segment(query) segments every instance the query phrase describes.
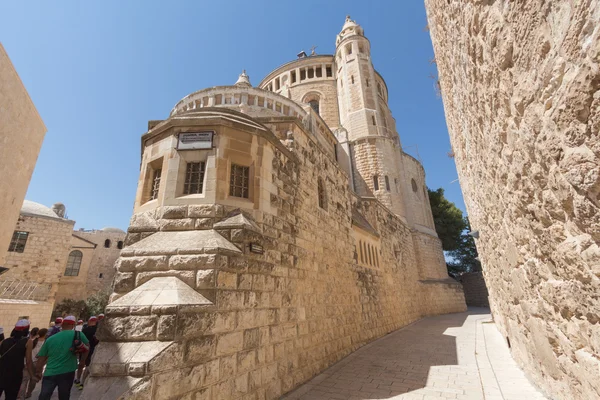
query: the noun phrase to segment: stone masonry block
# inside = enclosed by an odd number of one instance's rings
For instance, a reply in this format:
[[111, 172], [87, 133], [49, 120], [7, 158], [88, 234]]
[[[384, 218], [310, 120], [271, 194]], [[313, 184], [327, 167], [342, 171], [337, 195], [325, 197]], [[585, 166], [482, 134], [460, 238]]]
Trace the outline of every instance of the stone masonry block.
[[236, 289], [237, 288], [237, 284], [238, 276], [236, 273], [232, 273], [224, 271], [218, 271], [217, 282], [217, 287], [220, 288]]
[[251, 329], [248, 329], [244, 330], [243, 341], [243, 347], [246, 351], [247, 350], [255, 348], [258, 348], [260, 335], [259, 337], [259, 328], [255, 328]]
[[107, 318], [103, 323], [104, 327], [103, 332], [116, 340], [122, 340], [126, 341], [131, 340], [136, 340], [140, 341], [149, 340], [155, 340], [156, 334], [157, 316], [128, 316], [124, 317]]
[[227, 354], [236, 353], [243, 349], [243, 344], [244, 336], [242, 331], [238, 332], [228, 333], [222, 334], [218, 337], [216, 354], [219, 356]]
[[195, 220], [191, 218], [184, 218], [180, 219], [162, 219], [158, 221], [160, 230], [163, 231], [173, 231], [190, 230], [194, 229]]
[[157, 328], [157, 340], [174, 340], [176, 328], [176, 315], [163, 315], [159, 317]]
[[200, 270], [196, 272], [196, 286], [198, 289], [209, 288], [214, 288], [216, 281], [215, 277], [216, 275], [216, 270], [212, 269], [206, 270]]
[[117, 267], [120, 272], [149, 271], [153, 271], [168, 270], [168, 256], [146, 256], [144, 257], [121, 257], [117, 262]]
[[160, 210], [161, 214], [161, 218], [166, 219], [179, 219], [187, 217], [188, 210], [188, 206], [163, 206]]
[[135, 274], [131, 272], [116, 272], [114, 279], [114, 291], [120, 293], [125, 293], [130, 291], [135, 288]]
[[[215, 357], [215, 353], [216, 347], [216, 341], [215, 336], [211, 335], [212, 336], [203, 336], [196, 339], [191, 340], [187, 342], [187, 349], [186, 353], [185, 358], [187, 362], [202, 363]], [[196, 333], [200, 334], [203, 332], [198, 332]]]
[[215, 213], [214, 205], [190, 205], [188, 213], [189, 217], [196, 218], [211, 218], [216, 216]]
[[195, 289], [196, 279], [196, 275], [194, 271], [184, 271], [168, 270], [166, 271], [162, 271], [142, 272], [137, 274], [136, 281], [136, 287], [137, 287], [155, 277], [169, 276], [173, 276], [178, 278], [191, 287]]

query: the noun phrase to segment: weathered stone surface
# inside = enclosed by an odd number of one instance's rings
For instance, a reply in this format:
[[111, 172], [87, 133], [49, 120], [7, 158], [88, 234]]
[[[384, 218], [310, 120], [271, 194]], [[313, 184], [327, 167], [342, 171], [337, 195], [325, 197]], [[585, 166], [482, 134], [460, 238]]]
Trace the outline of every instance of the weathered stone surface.
[[147, 271], [151, 271], [168, 270], [168, 256], [148, 256], [146, 257], [126, 257], [120, 258], [117, 262], [117, 267], [118, 271], [124, 272]]
[[569, 2], [543, 0], [518, 2], [498, 1], [461, 3], [442, 0], [425, 0], [452, 147], [472, 227], [481, 233], [477, 245], [489, 291], [491, 308], [498, 326], [510, 341], [513, 356], [539, 387], [558, 399], [600, 399], [599, 361], [596, 357], [594, 368], [579, 360], [577, 351], [600, 355], [600, 341], [591, 334], [597, 327], [600, 310], [596, 252], [600, 236], [600, 75], [598, 64], [600, 58], [599, 1]]
[[166, 219], [182, 219], [187, 217], [188, 211], [188, 205], [184, 206], [166, 206], [161, 208], [161, 218]]
[[109, 337], [115, 340], [155, 340], [157, 317], [153, 316], [125, 316], [127, 317], [110, 318], [103, 322], [103, 332]]
[[158, 231], [159, 227], [155, 217], [155, 210], [152, 211], [142, 212], [133, 215], [130, 221], [128, 232], [134, 233], [137, 232], [147, 232]]
[[185, 231], [189, 230], [194, 229], [195, 223], [195, 219], [189, 218], [185, 218], [183, 219], [161, 219], [158, 221], [160, 230], [163, 231]]
[[196, 287], [199, 289], [214, 288], [216, 284], [216, 271], [212, 269], [207, 270], [198, 270], [196, 277]]
[[188, 215], [192, 218], [210, 218], [215, 217], [215, 206], [210, 204], [208, 205], [190, 205]]
[[[110, 308], [128, 306], [126, 307], [144, 306], [153, 307], [179, 305], [208, 305], [212, 304], [178, 277], [172, 276], [157, 277], [153, 276], [146, 282], [107, 306]], [[195, 280], [193, 271], [166, 271], [166, 273], [179, 274], [188, 273], [192, 274], [190, 279]], [[161, 272], [152, 272], [146, 274], [163, 273]], [[144, 274], [142, 273], [137, 276]]]

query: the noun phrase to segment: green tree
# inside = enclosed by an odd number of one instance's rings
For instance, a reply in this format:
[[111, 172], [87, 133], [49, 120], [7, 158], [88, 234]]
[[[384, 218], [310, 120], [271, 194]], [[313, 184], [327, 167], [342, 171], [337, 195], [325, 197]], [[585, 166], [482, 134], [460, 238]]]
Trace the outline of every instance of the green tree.
[[73, 315], [77, 318], [86, 320], [93, 315], [97, 315], [103, 313], [108, 303], [110, 293], [107, 291], [102, 291], [92, 295], [85, 300], [81, 300], [65, 299], [56, 305], [53, 313], [54, 317], [59, 316]]
[[477, 258], [479, 257], [475, 246], [474, 238], [467, 234], [471, 229], [468, 218], [463, 216], [462, 212], [456, 205], [445, 198], [443, 187], [436, 190], [428, 189], [429, 198], [433, 216], [435, 228], [442, 243], [442, 247], [447, 257], [447, 263], [448, 273], [452, 276], [456, 277], [466, 272], [481, 271], [481, 265]]
[[97, 316], [99, 314], [104, 312], [109, 300], [110, 292], [108, 291], [101, 291], [91, 296], [85, 301], [86, 305], [86, 310], [88, 314], [87, 316], [88, 318], [93, 315]]
[[462, 211], [453, 203], [447, 200], [444, 195], [444, 189], [440, 188], [434, 191], [428, 188], [428, 193], [436, 231], [442, 243], [442, 247], [444, 251], [453, 251], [459, 249], [460, 246], [463, 245], [462, 234], [467, 227]]
[[82, 318], [86, 310], [86, 306], [85, 301], [81, 300], [65, 299], [58, 303], [55, 307], [54, 316], [63, 316], [72, 315], [78, 318]]

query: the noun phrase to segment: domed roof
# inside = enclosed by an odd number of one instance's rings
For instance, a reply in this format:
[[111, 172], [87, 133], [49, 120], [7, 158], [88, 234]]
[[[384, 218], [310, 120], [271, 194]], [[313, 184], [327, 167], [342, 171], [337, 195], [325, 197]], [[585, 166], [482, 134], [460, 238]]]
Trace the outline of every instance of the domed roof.
[[105, 227], [101, 229], [101, 231], [109, 233], [124, 233], [126, 232], [118, 228], [114, 227]]
[[20, 212], [24, 214], [36, 216], [41, 216], [55, 218], [60, 218], [52, 209], [46, 206], [39, 203], [27, 200], [24, 200], [24, 202]]

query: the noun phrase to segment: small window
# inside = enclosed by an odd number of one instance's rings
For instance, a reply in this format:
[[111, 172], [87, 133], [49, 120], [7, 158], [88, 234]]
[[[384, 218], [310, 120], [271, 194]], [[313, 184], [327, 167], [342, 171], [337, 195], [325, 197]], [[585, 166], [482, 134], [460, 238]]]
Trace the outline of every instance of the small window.
[[123, 249], [123, 241], [118, 241], [117, 246], [118, 249]]
[[372, 116], [372, 123], [375, 127], [376, 125], [376, 120], [375, 116]]
[[376, 261], [376, 265], [377, 267], [381, 266], [379, 264], [378, 252], [376, 250], [375, 255]]
[[308, 78], [310, 79], [314, 78], [314, 68], [309, 68], [308, 71]]
[[326, 209], [326, 195], [324, 186], [322, 181], [319, 177], [318, 182], [318, 204], [320, 208], [325, 209]]
[[307, 70], [303, 69], [301, 70], [300, 71], [300, 81], [305, 80], [306, 78], [306, 71]]
[[82, 258], [83, 255], [81, 251], [77, 250], [73, 250], [69, 255], [67, 264], [66, 269], [64, 275], [67, 276], [78, 276], [79, 274]]
[[237, 197], [245, 198], [249, 198], [249, 167], [231, 164], [230, 189], [230, 196]]
[[110, 239], [106, 239], [104, 243], [104, 247], [106, 248], [110, 248], [111, 244], [111, 243]]
[[418, 187], [416, 181], [413, 179], [411, 179], [411, 184], [413, 192], [417, 193], [418, 189]]
[[398, 179], [396, 178], [394, 180], [397, 194], [398, 193], [400, 193], [400, 189], [398, 183]]
[[358, 52], [362, 54], [363, 52], [364, 54], [364, 48], [362, 44], [359, 44], [358, 51]]
[[332, 77], [332, 68], [331, 66], [327, 66], [326, 69], [326, 76], [328, 77]]
[[296, 73], [295, 71], [291, 71], [291, 83], [295, 83], [296, 81]]
[[352, 53], [352, 44], [348, 44], [346, 47], [346, 53], [347, 55], [351, 55]]
[[378, 175], [374, 175], [376, 176], [373, 176], [373, 183], [374, 189], [375, 191], [379, 190], [379, 186]]
[[388, 176], [385, 176], [384, 178], [385, 180], [386, 190], [389, 191], [390, 191], [390, 185]]
[[369, 78], [366, 78], [366, 86], [369, 87], [370, 86], [370, 82]]
[[319, 114], [319, 101], [317, 100], [313, 100], [309, 101], [309, 104], [314, 111], [318, 114]]
[[99, 276], [99, 278], [103, 278], [103, 273], [100, 273]]
[[321, 78], [322, 76], [322, 67], [317, 67], [316, 70], [316, 76], [317, 78]]
[[279, 77], [275, 79], [275, 89], [278, 90], [280, 89], [280, 79]]
[[372, 246], [370, 245], [368, 245], [369, 264], [369, 265], [373, 265], [372, 256]]
[[355, 83], [354, 78], [353, 74], [352, 76], [351, 74], [351, 83], [354, 84]]
[[14, 252], [23, 253], [28, 237], [28, 232], [20, 231], [14, 231], [9, 247], [8, 251], [10, 252]]
[[365, 242], [363, 242], [364, 261], [366, 263], [368, 263], [368, 259], [367, 246]]
[[151, 189], [150, 194], [150, 200], [153, 200], [158, 198], [160, 184], [162, 169], [157, 169], [153, 171], [153, 173], [152, 184], [150, 188]]
[[184, 187], [184, 194], [199, 194], [203, 192], [203, 185], [205, 173], [205, 162], [195, 162], [193, 163], [187, 163], [186, 169], [186, 173]]
[[359, 241], [359, 245], [360, 259], [361, 263], [365, 263], [364, 262], [363, 252], [362, 241]]

